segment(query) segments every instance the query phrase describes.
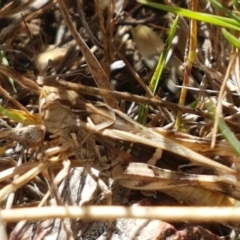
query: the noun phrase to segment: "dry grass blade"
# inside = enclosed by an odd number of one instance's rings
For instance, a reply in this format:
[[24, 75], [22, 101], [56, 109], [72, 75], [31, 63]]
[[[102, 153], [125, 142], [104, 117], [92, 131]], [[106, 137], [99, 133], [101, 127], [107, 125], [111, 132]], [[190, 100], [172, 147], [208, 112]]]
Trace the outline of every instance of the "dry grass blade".
[[231, 70], [233, 67], [234, 62], [236, 62], [237, 54], [235, 53], [231, 58], [227, 69], [226, 72], [224, 79], [221, 86], [217, 102], [217, 104], [215, 116], [214, 125], [212, 141], [211, 146], [213, 148], [215, 144], [216, 140], [216, 136], [218, 128], [219, 119], [221, 115], [222, 109], [222, 104], [221, 104], [223, 99], [224, 99], [226, 92], [225, 92], [227, 80], [229, 79], [229, 77]]
[[[176, 153], [181, 156], [186, 157], [192, 162], [198, 164], [203, 165], [214, 168], [217, 171], [225, 173], [234, 174], [235, 174], [235, 170], [232, 169], [214, 161], [209, 158], [203, 156], [173, 141], [155, 133], [153, 130], [148, 137], [143, 137], [139, 135], [132, 133], [114, 129], [107, 129], [100, 132], [104, 136], [131, 142], [141, 143], [145, 145], [166, 150], [170, 152]], [[91, 129], [94, 133], [95, 129], [90, 125], [85, 125], [87, 126], [85, 127]], [[144, 133], [146, 134], [145, 130]]]
[[24, 185], [40, 173], [46, 168], [49, 166], [49, 162], [44, 162], [46, 163], [39, 163], [38, 165], [31, 169], [27, 172], [16, 179], [10, 184], [9, 184], [1, 189], [0, 192], [0, 201], [2, 201], [6, 199], [9, 194], [15, 191]]
[[0, 182], [2, 182], [15, 176], [16, 175], [21, 175], [27, 172], [33, 168], [37, 167], [38, 163], [34, 163], [36, 162], [32, 163], [26, 163], [22, 165], [6, 169], [6, 170], [0, 172]]
[[0, 72], [8, 77], [10, 77], [16, 81], [19, 85], [28, 90], [37, 94], [39, 94], [41, 89], [34, 81], [22, 75], [11, 69], [4, 66], [0, 66]]
[[28, 113], [28, 110], [26, 108], [10, 95], [9, 95], [7, 91], [5, 91], [0, 85], [0, 92], [2, 95], [3, 96], [10, 100], [16, 107], [25, 112]]
[[115, 49], [120, 58], [123, 59], [123, 60], [127, 67], [130, 72], [134, 78], [146, 92], [149, 96], [153, 97], [154, 96], [150, 89], [145, 83], [143, 80], [135, 70], [133, 69], [131, 65], [123, 54], [120, 53], [118, 49]]
[[[124, 187], [141, 190], [161, 191], [184, 202], [192, 205], [207, 206], [213, 205], [214, 206], [232, 206], [239, 203], [234, 199], [240, 200], [240, 184], [235, 176], [223, 175], [218, 176], [212, 175], [188, 174], [164, 169], [163, 169], [142, 163], [131, 163], [126, 166], [117, 165], [112, 171], [113, 179], [120, 182]], [[222, 194], [226, 194], [232, 198], [230, 198]], [[141, 185], [135, 184], [139, 181]]]
[[70, 161], [68, 160], [66, 161], [64, 161], [63, 164], [64, 167], [63, 168], [57, 175], [54, 180], [51, 186], [51, 187], [45, 195], [41, 201], [38, 206], [40, 207], [44, 205], [47, 199], [50, 195], [52, 190], [57, 187], [60, 182], [69, 174], [70, 166]]
[[0, 44], [2, 44], [8, 41], [12, 38], [13, 33], [17, 31], [15, 30], [19, 27], [20, 23], [20, 19], [14, 19], [12, 23], [7, 27], [6, 28], [1, 30], [0, 37]]
[[[196, 57], [197, 41], [197, 21], [192, 19], [191, 19], [190, 23], [189, 42], [188, 51], [185, 62], [185, 67], [183, 81], [183, 85], [182, 83], [183, 88], [181, 89], [181, 93], [180, 97], [179, 102], [180, 105], [184, 105], [186, 100], [187, 93], [187, 89], [183, 87], [187, 87], [189, 84], [189, 79], [191, 74], [192, 66], [194, 62]], [[178, 129], [182, 124], [182, 114], [183, 113], [179, 112], [176, 120], [175, 127]], [[198, 2], [195, 0], [194, 0], [188, 5], [191, 5], [193, 11], [197, 11], [198, 7]]]
[[[71, 32], [74, 38], [81, 50], [88, 64], [88, 66], [96, 83], [99, 87], [100, 88], [111, 90], [111, 86], [107, 77], [102, 67], [98, 61], [95, 57], [91, 52], [88, 47], [74, 27], [72, 23], [67, 9], [66, 6], [62, 0], [58, 0], [58, 2], [60, 9]], [[112, 107], [114, 108], [118, 108], [118, 106], [115, 99], [113, 98], [106, 98], [106, 102]]]

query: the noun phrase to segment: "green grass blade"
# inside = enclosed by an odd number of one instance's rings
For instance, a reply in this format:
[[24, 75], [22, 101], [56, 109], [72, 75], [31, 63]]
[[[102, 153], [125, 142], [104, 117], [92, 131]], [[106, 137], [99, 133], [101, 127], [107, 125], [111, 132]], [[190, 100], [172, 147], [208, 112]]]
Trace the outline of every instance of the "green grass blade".
[[[5, 66], [9, 66], [8, 60], [7, 59], [4, 53], [4, 51], [0, 50], [0, 62]], [[10, 84], [13, 89], [14, 92], [18, 92], [17, 91], [14, 84], [14, 80], [12, 78], [8, 77], [9, 84]]]
[[235, 9], [238, 9], [239, 8], [239, 4], [238, 0], [233, 0], [233, 5]]
[[219, 2], [215, 0], [208, 0], [208, 2], [209, 2], [216, 8], [217, 8], [225, 14], [230, 18], [236, 20], [238, 22], [240, 22], [240, 17], [239, 17], [235, 14], [230, 11], [226, 8]]
[[[150, 81], [149, 88], [152, 92], [154, 94], [155, 94], [157, 87], [161, 78], [162, 73], [165, 67], [166, 62], [169, 51], [171, 47], [171, 44], [175, 35], [176, 32], [179, 19], [179, 17], [178, 15], [174, 21], [169, 33], [168, 37], [166, 41], [165, 46], [161, 54], [156, 68], [152, 77]], [[141, 104], [139, 109], [138, 120], [139, 123], [146, 124], [147, 118], [148, 109], [148, 105], [145, 104]]]
[[162, 54], [161, 54], [155, 71], [151, 79], [149, 87], [151, 91], [155, 94], [157, 87], [161, 77], [163, 71], [165, 67], [166, 61], [169, 51], [171, 47], [172, 42], [176, 32], [179, 19], [179, 17], [178, 15], [174, 21], [169, 33], [168, 37], [166, 41], [165, 47], [162, 52]]
[[[234, 149], [238, 156], [240, 156], [240, 143], [233, 133], [229, 128], [225, 122], [223, 118], [224, 117], [220, 117], [218, 123], [218, 127], [220, 131], [226, 140], [232, 147]], [[209, 99], [205, 104], [205, 105], [208, 110], [212, 120], [216, 119], [215, 118], [215, 106], [213, 102]]]
[[41, 122], [39, 118], [32, 115], [30, 115], [22, 111], [17, 110], [13, 109], [6, 109], [2, 106], [0, 104], [0, 115], [1, 115], [8, 118], [13, 120], [17, 122], [20, 122], [27, 125], [32, 124], [40, 124]]
[[148, 6], [162, 10], [186, 17], [200, 21], [203, 21], [208, 23], [235, 30], [240, 31], [240, 22], [235, 20], [236, 19], [232, 19], [225, 17], [217, 16], [215, 15], [197, 12], [185, 9], [184, 8], [174, 7], [162, 4], [151, 2], [144, 0], [138, 0], [139, 3], [144, 4]]
[[240, 48], [240, 43], [239, 39], [232, 34], [224, 28], [221, 29], [223, 35], [229, 43], [236, 47], [236, 48]]

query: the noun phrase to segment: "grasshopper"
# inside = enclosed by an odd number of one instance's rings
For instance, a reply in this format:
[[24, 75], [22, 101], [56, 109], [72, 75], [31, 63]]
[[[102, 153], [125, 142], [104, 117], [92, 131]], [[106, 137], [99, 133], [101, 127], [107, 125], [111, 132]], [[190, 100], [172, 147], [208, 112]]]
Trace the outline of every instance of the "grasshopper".
[[[102, 164], [106, 164], [110, 166], [112, 179], [124, 186], [131, 189], [146, 190], [150, 191], [155, 190], [161, 191], [177, 199], [190, 204], [202, 206], [235, 206], [239, 204], [237, 200], [240, 200], [240, 186], [233, 169], [227, 167], [189, 149], [172, 140], [165, 137], [153, 128], [145, 127], [135, 122], [119, 111], [114, 109], [103, 103], [94, 103], [88, 102], [82, 99], [77, 92], [49, 86], [44, 86], [40, 97], [39, 106], [39, 111], [44, 125], [49, 133], [60, 137], [67, 155], [73, 154], [82, 160], [96, 159], [97, 155], [94, 146], [97, 142], [103, 145], [106, 149], [112, 153]], [[180, 155], [186, 157], [193, 163], [206, 166], [214, 169], [217, 175], [206, 175], [188, 174], [159, 168], [154, 166], [161, 157], [163, 149]], [[93, 167], [99, 168], [100, 164], [93, 161]], [[144, 151], [151, 153], [151, 157], [147, 157]], [[238, 225], [234, 225], [234, 227], [240, 229]]]

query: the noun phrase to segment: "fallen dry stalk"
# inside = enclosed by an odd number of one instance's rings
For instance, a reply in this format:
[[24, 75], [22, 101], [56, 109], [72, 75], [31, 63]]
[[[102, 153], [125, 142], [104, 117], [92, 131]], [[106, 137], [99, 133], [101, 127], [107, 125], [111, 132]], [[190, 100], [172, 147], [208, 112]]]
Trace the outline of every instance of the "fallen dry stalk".
[[65, 207], [50, 206], [52, 207], [43, 207], [39, 208], [35, 207], [31, 208], [25, 208], [2, 210], [0, 212], [2, 220], [8, 222], [17, 222], [23, 220], [33, 221], [36, 220], [56, 218], [65, 218], [87, 220], [105, 220], [123, 218], [142, 219], [142, 218], [151, 220], [156, 219], [173, 222], [185, 220], [186, 221], [197, 221], [204, 222], [208, 221], [229, 222], [240, 222], [240, 207], [235, 208], [229, 207], [159, 207], [142, 207], [138, 206], [132, 207], [110, 206], [103, 206]]
[[204, 112], [196, 108], [194, 109], [190, 107], [186, 106], [182, 106], [171, 102], [155, 98], [149, 98], [133, 94], [126, 92], [111, 91], [109, 90], [92, 87], [65, 81], [66, 80], [61, 80], [55, 81], [51, 79], [44, 79], [44, 84], [50, 86], [76, 91], [79, 95], [84, 94], [95, 96], [98, 95], [105, 97], [115, 97], [113, 98], [129, 101], [133, 101], [138, 103], [149, 104], [155, 106], [159, 106], [168, 108], [175, 111], [179, 111], [186, 112], [202, 116], [203, 118], [207, 117], [207, 113]]

